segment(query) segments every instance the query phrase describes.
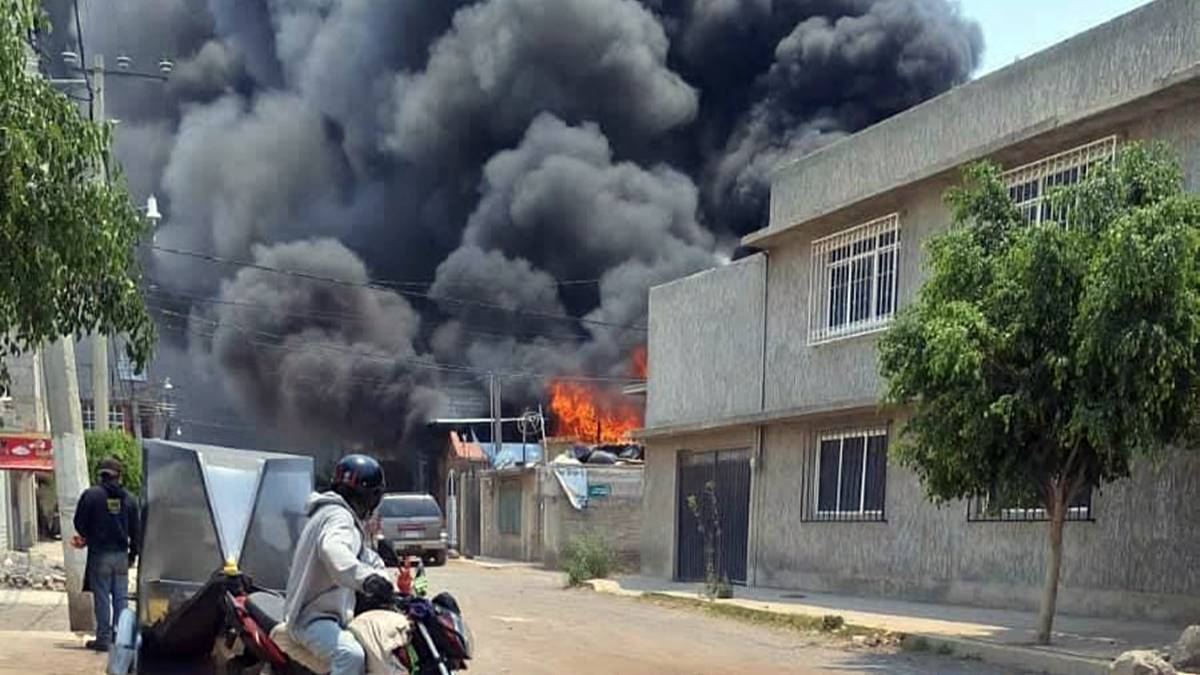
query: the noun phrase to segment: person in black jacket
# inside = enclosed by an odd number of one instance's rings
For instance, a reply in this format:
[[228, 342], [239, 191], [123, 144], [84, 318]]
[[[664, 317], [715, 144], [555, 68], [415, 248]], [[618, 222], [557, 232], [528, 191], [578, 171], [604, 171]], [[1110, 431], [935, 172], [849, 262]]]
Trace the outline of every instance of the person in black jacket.
[[96, 623], [96, 639], [88, 642], [86, 647], [98, 651], [107, 651], [113, 640], [114, 623], [127, 606], [129, 568], [135, 564], [139, 545], [140, 527], [137, 502], [120, 484], [122, 466], [118, 460], [109, 458], [102, 461], [99, 467], [99, 484], [88, 488], [80, 497], [74, 517], [74, 526], [88, 552], [85, 576], [85, 590], [92, 591]]

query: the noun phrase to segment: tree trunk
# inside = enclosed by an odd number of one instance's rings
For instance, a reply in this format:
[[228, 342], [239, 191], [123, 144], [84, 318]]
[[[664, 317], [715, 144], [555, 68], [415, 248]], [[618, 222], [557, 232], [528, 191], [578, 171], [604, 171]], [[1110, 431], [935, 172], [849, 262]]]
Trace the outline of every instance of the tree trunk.
[[1056, 608], [1058, 585], [1062, 561], [1063, 533], [1067, 508], [1067, 490], [1061, 481], [1056, 481], [1047, 492], [1049, 497], [1047, 507], [1049, 512], [1048, 535], [1049, 558], [1045, 572], [1044, 586], [1037, 628], [1037, 643], [1045, 645], [1050, 643], [1052, 629]]

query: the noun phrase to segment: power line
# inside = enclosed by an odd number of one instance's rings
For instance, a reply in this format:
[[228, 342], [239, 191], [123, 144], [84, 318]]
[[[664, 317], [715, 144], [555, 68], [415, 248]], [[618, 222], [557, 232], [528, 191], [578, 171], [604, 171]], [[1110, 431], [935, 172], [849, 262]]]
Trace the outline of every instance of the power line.
[[[316, 343], [306, 340], [297, 340], [293, 337], [249, 328], [230, 322], [216, 321], [199, 317], [191, 317], [185, 314], [164, 308], [152, 306], [149, 308], [163, 315], [188, 320], [197, 320], [218, 328], [226, 327], [274, 340], [287, 340], [320, 350], [345, 354], [386, 364], [405, 363], [417, 368], [462, 374], [493, 375], [500, 377], [548, 379], [597, 382], [624, 383], [642, 382], [639, 378], [617, 377], [563, 375], [530, 371], [512, 371], [492, 370], [470, 366], [447, 364], [431, 360], [399, 356], [390, 356], [327, 344]], [[297, 346], [267, 342], [262, 344], [268, 347], [300, 352], [309, 351]], [[189, 323], [187, 331], [196, 332]], [[210, 334], [201, 334], [207, 337], [214, 337], [216, 333]], [[254, 339], [246, 338], [250, 342], [258, 344]]]
[[[245, 337], [246, 342], [255, 348], [260, 348], [289, 352], [303, 352], [310, 351], [284, 345], [272, 343]], [[374, 385], [391, 384], [394, 380], [379, 378], [374, 378], [354, 376], [347, 376], [340, 379], [349, 382]], [[207, 338], [212, 338], [216, 336], [217, 332], [207, 332], [191, 326], [182, 324], [167, 326], [183, 332]], [[481, 377], [473, 373], [448, 373], [454, 375], [459, 375], [465, 377], [466, 381], [477, 382], [481, 381]], [[321, 378], [298, 376], [303, 380], [328, 384], [328, 380]], [[367, 360], [391, 364], [390, 359], [369, 359]], [[269, 374], [280, 374], [280, 369], [263, 371]]]
[[95, 122], [94, 105], [95, 96], [88, 69], [82, 28], [81, 24], [78, 0], [73, 0], [74, 18], [76, 30], [76, 35], [81, 67], [80, 69], [85, 84], [88, 91], [88, 106], [89, 120]]
[[420, 298], [434, 302], [454, 304], [503, 311], [515, 314], [548, 319], [569, 321], [629, 330], [646, 331], [646, 327], [641, 325], [619, 323], [532, 310], [521, 310], [487, 302], [432, 294], [398, 287], [385, 281], [358, 282], [315, 274], [273, 267], [249, 261], [226, 258], [225, 257], [143, 243], [139, 245], [156, 251], [203, 260], [212, 263], [229, 265], [247, 268], [319, 282], [378, 291], [393, 292], [404, 296]]
[[[165, 298], [178, 298], [201, 304], [243, 307], [274, 311], [291, 317], [302, 318], [361, 322], [365, 323], [375, 321], [375, 317], [359, 313], [313, 310], [304, 312], [283, 310], [277, 306], [267, 304], [220, 299], [154, 287], [147, 289], [147, 293]], [[474, 335], [508, 338], [516, 337], [533, 338], [542, 338], [552, 341], [577, 344], [589, 340], [587, 336], [576, 334], [566, 335], [562, 334], [556, 335], [543, 332], [514, 330], [509, 332], [487, 331], [478, 329], [462, 328], [463, 332]]]

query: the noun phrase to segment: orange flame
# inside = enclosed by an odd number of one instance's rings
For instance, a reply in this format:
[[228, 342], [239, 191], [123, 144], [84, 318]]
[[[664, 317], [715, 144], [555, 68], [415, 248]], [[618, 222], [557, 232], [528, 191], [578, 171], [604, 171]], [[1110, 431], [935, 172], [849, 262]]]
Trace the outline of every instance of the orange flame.
[[637, 405], [622, 394], [573, 381], [553, 380], [549, 386], [550, 401], [549, 406], [555, 421], [555, 436], [575, 436], [585, 442], [602, 443], [617, 443], [627, 441], [627, 433], [642, 426], [642, 415]]
[[631, 363], [632, 374], [635, 378], [643, 380], [647, 379], [648, 367], [648, 356], [646, 346], [642, 345], [635, 348], [632, 354]]

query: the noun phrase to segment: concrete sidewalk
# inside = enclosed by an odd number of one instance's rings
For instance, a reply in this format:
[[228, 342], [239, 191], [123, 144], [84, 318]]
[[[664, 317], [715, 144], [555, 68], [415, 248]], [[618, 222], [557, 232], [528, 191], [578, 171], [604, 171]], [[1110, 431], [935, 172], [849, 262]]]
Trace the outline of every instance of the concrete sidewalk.
[[[716, 601], [764, 611], [812, 616], [839, 614], [849, 624], [867, 628], [925, 637], [933, 646], [947, 645], [957, 653], [1016, 668], [1064, 675], [1107, 672], [1107, 665], [1119, 654], [1132, 649], [1157, 649], [1175, 643], [1184, 627], [1150, 623], [1057, 615], [1051, 646], [1034, 645], [1036, 613], [919, 603], [770, 589], [737, 587], [733, 599]], [[702, 585], [677, 583], [637, 576], [628, 576], [612, 580], [601, 580], [591, 583], [597, 591], [632, 596], [657, 593], [683, 598], [697, 598]]]

